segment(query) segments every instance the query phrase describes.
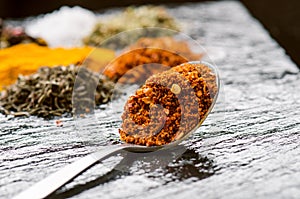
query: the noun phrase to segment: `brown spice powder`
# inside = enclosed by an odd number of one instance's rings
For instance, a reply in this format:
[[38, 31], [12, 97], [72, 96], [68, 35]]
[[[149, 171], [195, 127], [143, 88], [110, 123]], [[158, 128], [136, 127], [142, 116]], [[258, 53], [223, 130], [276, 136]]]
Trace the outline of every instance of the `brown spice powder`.
[[123, 123], [119, 131], [121, 139], [128, 143], [150, 146], [159, 145], [164, 145], [181, 138], [198, 125], [206, 116], [217, 92], [217, 88], [216, 77], [208, 66], [201, 64], [195, 64], [185, 63], [163, 72], [152, 76], [148, 79], [143, 86], [136, 91], [135, 95], [131, 96], [126, 103], [122, 117]]

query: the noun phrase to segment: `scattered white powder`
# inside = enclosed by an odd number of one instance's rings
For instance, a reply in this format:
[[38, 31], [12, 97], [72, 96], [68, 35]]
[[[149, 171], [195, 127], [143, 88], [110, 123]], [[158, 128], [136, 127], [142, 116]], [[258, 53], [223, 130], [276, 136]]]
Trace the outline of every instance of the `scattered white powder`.
[[91, 32], [95, 25], [97, 21], [97, 17], [94, 13], [90, 11], [77, 6], [72, 8], [64, 6], [57, 10], [53, 12], [37, 18], [31, 21], [25, 26], [25, 30], [28, 35], [35, 37], [40, 37], [46, 40], [46, 41], [50, 47], [65, 47], [82, 46], [82, 38], [86, 36]]

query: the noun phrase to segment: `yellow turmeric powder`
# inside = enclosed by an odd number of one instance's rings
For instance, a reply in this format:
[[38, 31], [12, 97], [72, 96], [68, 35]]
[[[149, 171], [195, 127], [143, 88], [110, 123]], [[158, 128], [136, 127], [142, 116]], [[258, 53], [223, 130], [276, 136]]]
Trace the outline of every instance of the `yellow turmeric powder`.
[[[95, 48], [90, 47], [72, 48], [64, 49], [66, 48], [51, 48], [42, 46], [38, 46], [37, 44], [30, 43], [28, 44], [20, 44], [4, 49], [0, 49], [0, 90], [2, 89], [1, 87], [9, 85], [15, 82], [19, 74], [26, 75], [36, 72], [39, 67], [43, 66], [47, 66], [51, 67], [60, 65], [61, 66], [67, 66], [71, 64], [81, 64]], [[114, 58], [114, 52], [110, 50], [106, 49], [97, 49], [103, 56], [100, 58], [109, 61]]]

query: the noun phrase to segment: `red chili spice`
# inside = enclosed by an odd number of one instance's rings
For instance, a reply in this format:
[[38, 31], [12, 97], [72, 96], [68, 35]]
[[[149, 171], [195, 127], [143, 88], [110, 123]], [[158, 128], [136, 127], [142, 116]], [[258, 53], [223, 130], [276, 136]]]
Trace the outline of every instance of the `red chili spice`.
[[[202, 55], [193, 53], [190, 49], [187, 43], [183, 41], [178, 41], [170, 37], [161, 37], [159, 38], [142, 38], [132, 45], [123, 51], [123, 53], [112, 63], [104, 70], [104, 74], [116, 81], [130, 83], [143, 83], [145, 79], [146, 79], [153, 74], [167, 70], [171, 67], [173, 67], [186, 62], [194, 60], [199, 60]], [[134, 70], [129, 70], [134, 68]]]
[[119, 131], [121, 139], [128, 143], [150, 146], [159, 145], [164, 145], [179, 139], [185, 135], [198, 125], [206, 116], [217, 93], [217, 89], [216, 76], [212, 72], [210, 68], [203, 64], [196, 64], [184, 63], [169, 70], [152, 76], [146, 81], [144, 85], [135, 92], [128, 100], [125, 105], [122, 117], [123, 122]]
[[60, 120], [56, 120], [56, 126], [58, 127], [62, 127], [63, 125], [62, 121]]

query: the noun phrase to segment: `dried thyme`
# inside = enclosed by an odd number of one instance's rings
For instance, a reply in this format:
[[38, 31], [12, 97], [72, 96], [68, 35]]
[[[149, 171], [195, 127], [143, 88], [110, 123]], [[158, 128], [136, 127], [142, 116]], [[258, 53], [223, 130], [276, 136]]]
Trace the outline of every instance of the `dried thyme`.
[[[82, 66], [79, 74], [79, 67], [72, 65], [68, 67], [61, 66], [52, 68], [48, 67], [42, 67], [36, 73], [29, 76], [19, 76], [17, 82], [4, 90], [1, 94], [0, 99], [0, 111], [6, 115], [11, 114], [15, 116], [25, 116], [34, 115], [47, 118], [54, 116], [60, 116], [65, 113], [70, 113], [75, 111], [72, 105], [72, 98], [80, 104], [82, 105], [78, 111], [90, 112], [94, 107], [95, 104], [98, 105], [108, 102], [115, 84], [103, 76], [99, 77]], [[91, 84], [96, 85], [95, 95], [88, 98], [83, 98], [80, 96], [85, 95], [86, 89], [81, 90], [77, 88], [74, 97], [73, 94], [73, 90], [76, 77], [77, 79], [78, 72], [80, 77], [84, 76], [87, 78], [76, 80], [78, 84], [87, 87]]]

